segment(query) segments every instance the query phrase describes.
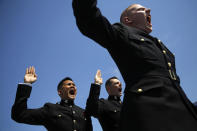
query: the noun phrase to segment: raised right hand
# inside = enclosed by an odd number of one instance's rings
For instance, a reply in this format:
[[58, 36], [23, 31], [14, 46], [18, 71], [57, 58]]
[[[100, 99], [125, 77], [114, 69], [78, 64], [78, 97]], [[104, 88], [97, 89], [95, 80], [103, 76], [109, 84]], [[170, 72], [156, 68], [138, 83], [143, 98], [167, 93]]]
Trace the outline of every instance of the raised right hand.
[[103, 83], [101, 75], [101, 71], [99, 70], [97, 70], [97, 72], [95, 76], [95, 84], [97, 84], [101, 85]]
[[37, 80], [37, 76], [35, 72], [35, 68], [32, 66], [30, 66], [30, 67], [26, 69], [26, 72], [24, 78], [24, 83], [31, 83], [31, 84], [35, 82]]

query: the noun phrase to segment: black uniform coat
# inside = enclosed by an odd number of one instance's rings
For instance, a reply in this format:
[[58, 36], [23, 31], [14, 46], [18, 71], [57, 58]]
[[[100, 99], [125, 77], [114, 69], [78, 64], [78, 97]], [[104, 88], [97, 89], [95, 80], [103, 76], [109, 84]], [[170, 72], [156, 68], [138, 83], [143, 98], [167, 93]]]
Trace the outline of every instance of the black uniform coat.
[[164, 45], [161, 41], [135, 28], [129, 27], [120, 23], [112, 24], [104, 17], [96, 6], [98, 0], [73, 0], [73, 7], [74, 13], [78, 27], [82, 33], [95, 41], [108, 50], [108, 51], [118, 67], [126, 84], [125, 93], [121, 114], [121, 130], [124, 131], [197, 131], [197, 113], [194, 106], [187, 98], [180, 86], [179, 78], [176, 73], [175, 64], [175, 57]]
[[84, 110], [81, 108], [75, 105], [73, 101], [69, 100], [61, 101], [60, 103], [54, 104], [50, 103], [46, 103], [43, 107], [36, 109], [28, 109], [27, 106], [27, 99], [29, 98], [31, 91], [32, 87], [27, 85], [21, 84], [19, 84], [17, 90], [15, 102], [12, 108], [12, 119], [18, 122], [23, 123], [35, 125], [42, 125], [46, 127], [48, 131], [92, 131], [92, 127], [91, 118], [89, 117], [85, 117]]
[[197, 110], [197, 102], [195, 102], [193, 103]]
[[98, 118], [99, 121], [102, 127], [103, 131], [118, 131], [120, 124], [119, 125], [120, 118], [121, 102], [120, 97], [114, 96], [109, 96], [108, 99], [102, 99], [104, 98], [99, 99], [100, 91], [101, 86], [96, 84], [92, 84], [90, 89], [90, 93], [87, 101], [86, 110], [88, 114], [97, 118]]

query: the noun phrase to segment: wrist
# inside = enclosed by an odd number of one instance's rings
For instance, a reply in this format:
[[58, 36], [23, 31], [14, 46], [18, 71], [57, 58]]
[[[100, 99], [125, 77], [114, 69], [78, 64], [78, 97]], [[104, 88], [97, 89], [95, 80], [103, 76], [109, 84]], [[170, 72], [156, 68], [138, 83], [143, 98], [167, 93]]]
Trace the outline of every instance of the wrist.
[[25, 84], [32, 84], [33, 82], [24, 81]]
[[103, 83], [95, 82], [94, 83], [94, 84], [99, 85], [101, 85]]
[[32, 84], [30, 83], [19, 83], [19, 85], [23, 85], [32, 86]]

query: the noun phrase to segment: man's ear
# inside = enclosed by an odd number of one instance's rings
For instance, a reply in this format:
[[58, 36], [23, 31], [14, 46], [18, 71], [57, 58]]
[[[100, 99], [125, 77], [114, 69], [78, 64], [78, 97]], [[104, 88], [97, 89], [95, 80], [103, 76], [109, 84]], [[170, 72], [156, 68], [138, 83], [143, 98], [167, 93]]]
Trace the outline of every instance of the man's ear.
[[61, 90], [58, 90], [58, 95], [61, 96], [62, 92]]
[[110, 93], [110, 87], [108, 86], [107, 85], [106, 90], [108, 93], [109, 95]]
[[124, 17], [123, 19], [125, 23], [125, 24], [129, 24], [133, 22], [127, 17]]

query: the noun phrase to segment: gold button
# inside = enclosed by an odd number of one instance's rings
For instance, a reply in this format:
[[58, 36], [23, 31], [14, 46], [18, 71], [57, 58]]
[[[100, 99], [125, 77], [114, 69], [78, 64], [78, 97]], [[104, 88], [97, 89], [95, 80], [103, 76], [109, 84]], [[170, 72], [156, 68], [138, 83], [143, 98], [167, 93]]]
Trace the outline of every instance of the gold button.
[[168, 66], [171, 67], [171, 63], [169, 62], [168, 61]]
[[141, 41], [145, 41], [142, 37], [141, 40]]
[[166, 52], [167, 51], [163, 50], [163, 54], [166, 54]]
[[76, 123], [76, 120], [73, 120], [73, 123]]
[[58, 117], [59, 117], [63, 116], [59, 114]]
[[139, 93], [143, 92], [144, 91], [140, 88], [136, 91]]

